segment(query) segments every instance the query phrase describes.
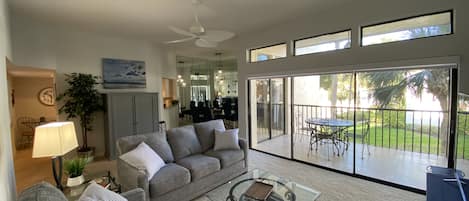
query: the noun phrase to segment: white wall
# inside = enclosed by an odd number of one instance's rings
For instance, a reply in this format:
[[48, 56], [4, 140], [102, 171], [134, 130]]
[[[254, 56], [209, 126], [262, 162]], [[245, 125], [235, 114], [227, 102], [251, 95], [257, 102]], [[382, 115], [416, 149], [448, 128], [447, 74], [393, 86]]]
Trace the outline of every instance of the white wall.
[[12, 155], [12, 151], [10, 127], [10, 114], [9, 110], [7, 82], [6, 63], [6, 57], [11, 58], [10, 40], [9, 16], [5, 0], [0, 0], [0, 101], [0, 172], [0, 200], [11, 201], [16, 200], [16, 190], [15, 179]]
[[[404, 0], [386, 1], [364, 0], [360, 1], [351, 1], [335, 9], [331, 9], [301, 17], [293, 21], [285, 23], [257, 32], [240, 36], [234, 44], [238, 45], [239, 92], [240, 110], [240, 123], [241, 133], [247, 137], [248, 130], [247, 125], [247, 79], [251, 77], [302, 74], [337, 71], [348, 71], [360, 69], [384, 68], [407, 65], [460, 62], [460, 90], [469, 94], [469, 80], [464, 78], [469, 77], [469, 48], [467, 41], [469, 34], [469, 13], [465, 11], [469, 9], [469, 1], [463, 0], [418, 0], [408, 1]], [[359, 47], [358, 41], [359, 37], [359, 27], [362, 26], [401, 18], [451, 9], [454, 9], [455, 23], [454, 34], [445, 36], [364, 47]], [[348, 29], [352, 28], [352, 49], [293, 57], [290, 51], [288, 58], [256, 63], [246, 63], [246, 50], [251, 48], [260, 47], [281, 42], [287, 42], [290, 47], [290, 41], [301, 38]]]
[[[104, 93], [113, 92], [161, 92], [161, 76], [170, 77], [176, 77], [174, 67], [174, 72], [168, 70], [171, 65], [176, 66], [168, 61], [171, 57], [168, 51], [147, 41], [129, 38], [115, 37], [110, 34], [105, 35], [62, 27], [56, 27], [30, 19], [24, 16], [14, 16], [12, 23], [12, 44], [14, 63], [19, 66], [30, 66], [44, 68], [55, 69], [57, 74], [56, 79], [58, 93], [62, 92], [66, 86], [64, 79], [64, 74], [73, 72], [86, 73], [102, 76], [102, 58], [115, 58], [145, 61], [146, 65], [146, 71], [147, 87], [143, 89], [110, 90], [99, 87], [99, 91]], [[96, 116], [94, 124], [94, 129], [89, 136], [89, 145], [97, 147], [96, 151], [97, 155], [103, 155], [104, 151], [104, 121], [103, 114], [101, 113]], [[160, 97], [160, 120], [165, 120], [170, 125], [174, 125], [174, 121], [168, 113], [169, 111], [163, 110], [161, 96]], [[63, 119], [66, 115], [61, 115]]]

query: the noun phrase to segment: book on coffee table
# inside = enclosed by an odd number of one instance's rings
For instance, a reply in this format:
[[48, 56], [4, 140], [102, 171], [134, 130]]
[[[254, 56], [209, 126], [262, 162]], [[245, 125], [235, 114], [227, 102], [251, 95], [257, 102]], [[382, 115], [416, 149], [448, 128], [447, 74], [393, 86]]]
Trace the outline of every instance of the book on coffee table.
[[244, 195], [249, 198], [253, 199], [254, 200], [259, 200], [266, 201], [269, 196], [272, 193], [273, 187], [272, 185], [261, 182], [255, 182], [248, 188]]

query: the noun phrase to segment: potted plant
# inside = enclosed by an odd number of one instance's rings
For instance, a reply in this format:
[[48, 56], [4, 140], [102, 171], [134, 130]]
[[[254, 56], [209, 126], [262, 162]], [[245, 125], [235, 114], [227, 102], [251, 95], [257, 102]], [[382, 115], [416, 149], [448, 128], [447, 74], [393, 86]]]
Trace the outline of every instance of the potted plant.
[[66, 74], [67, 78], [64, 80], [68, 83], [69, 87], [64, 93], [60, 94], [57, 98], [58, 101], [64, 101], [64, 104], [59, 109], [59, 114], [66, 113], [67, 115], [67, 119], [75, 118], [79, 118], [82, 136], [82, 146], [78, 150], [78, 155], [83, 158], [87, 158], [91, 162], [94, 157], [94, 149], [88, 146], [87, 136], [89, 131], [92, 131], [92, 122], [94, 118], [94, 114], [99, 111], [103, 110], [103, 103], [101, 94], [97, 91], [96, 86], [101, 83], [98, 82], [99, 77], [89, 74], [73, 73], [71, 74]]
[[76, 158], [74, 159], [65, 161], [64, 164], [64, 168], [65, 172], [68, 176], [67, 182], [67, 186], [71, 187], [81, 185], [85, 180], [83, 175], [83, 171], [87, 163], [87, 159], [83, 158]]

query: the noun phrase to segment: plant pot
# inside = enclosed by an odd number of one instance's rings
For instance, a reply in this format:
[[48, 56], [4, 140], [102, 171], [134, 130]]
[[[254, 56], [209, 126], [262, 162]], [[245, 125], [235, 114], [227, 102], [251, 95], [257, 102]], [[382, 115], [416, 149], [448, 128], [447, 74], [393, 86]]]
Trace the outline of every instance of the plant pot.
[[70, 178], [70, 176], [67, 180], [67, 185], [68, 187], [72, 187], [77, 186], [83, 184], [85, 180], [83, 175], [79, 175], [81, 176]]
[[80, 158], [84, 158], [88, 161], [86, 162], [89, 163], [93, 161], [94, 160], [95, 148], [96, 147], [88, 147], [88, 150], [83, 150], [79, 149], [77, 152], [78, 157]]

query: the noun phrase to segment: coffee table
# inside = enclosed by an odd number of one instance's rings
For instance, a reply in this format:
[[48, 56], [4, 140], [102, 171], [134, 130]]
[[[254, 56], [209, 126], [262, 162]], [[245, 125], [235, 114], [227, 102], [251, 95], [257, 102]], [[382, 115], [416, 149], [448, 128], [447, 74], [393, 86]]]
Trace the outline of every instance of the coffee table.
[[292, 181], [289, 181], [271, 173], [260, 169], [254, 169], [246, 173], [235, 178], [231, 181], [209, 192], [205, 196], [205, 198], [211, 201], [249, 201], [243, 195], [252, 184], [257, 181], [265, 182], [274, 186], [270, 199], [267, 201], [314, 201], [320, 196], [320, 192]]
[[108, 189], [117, 193], [121, 193], [121, 185], [116, 182], [116, 178], [112, 176], [111, 175], [110, 171], [101, 171], [97, 172], [89, 173], [84, 173], [85, 180], [86, 180], [83, 184], [73, 187], [65, 187], [63, 191], [64, 194], [68, 200], [73, 201], [78, 200], [81, 195], [88, 186], [92, 180], [100, 179], [106, 183], [109, 183]]

